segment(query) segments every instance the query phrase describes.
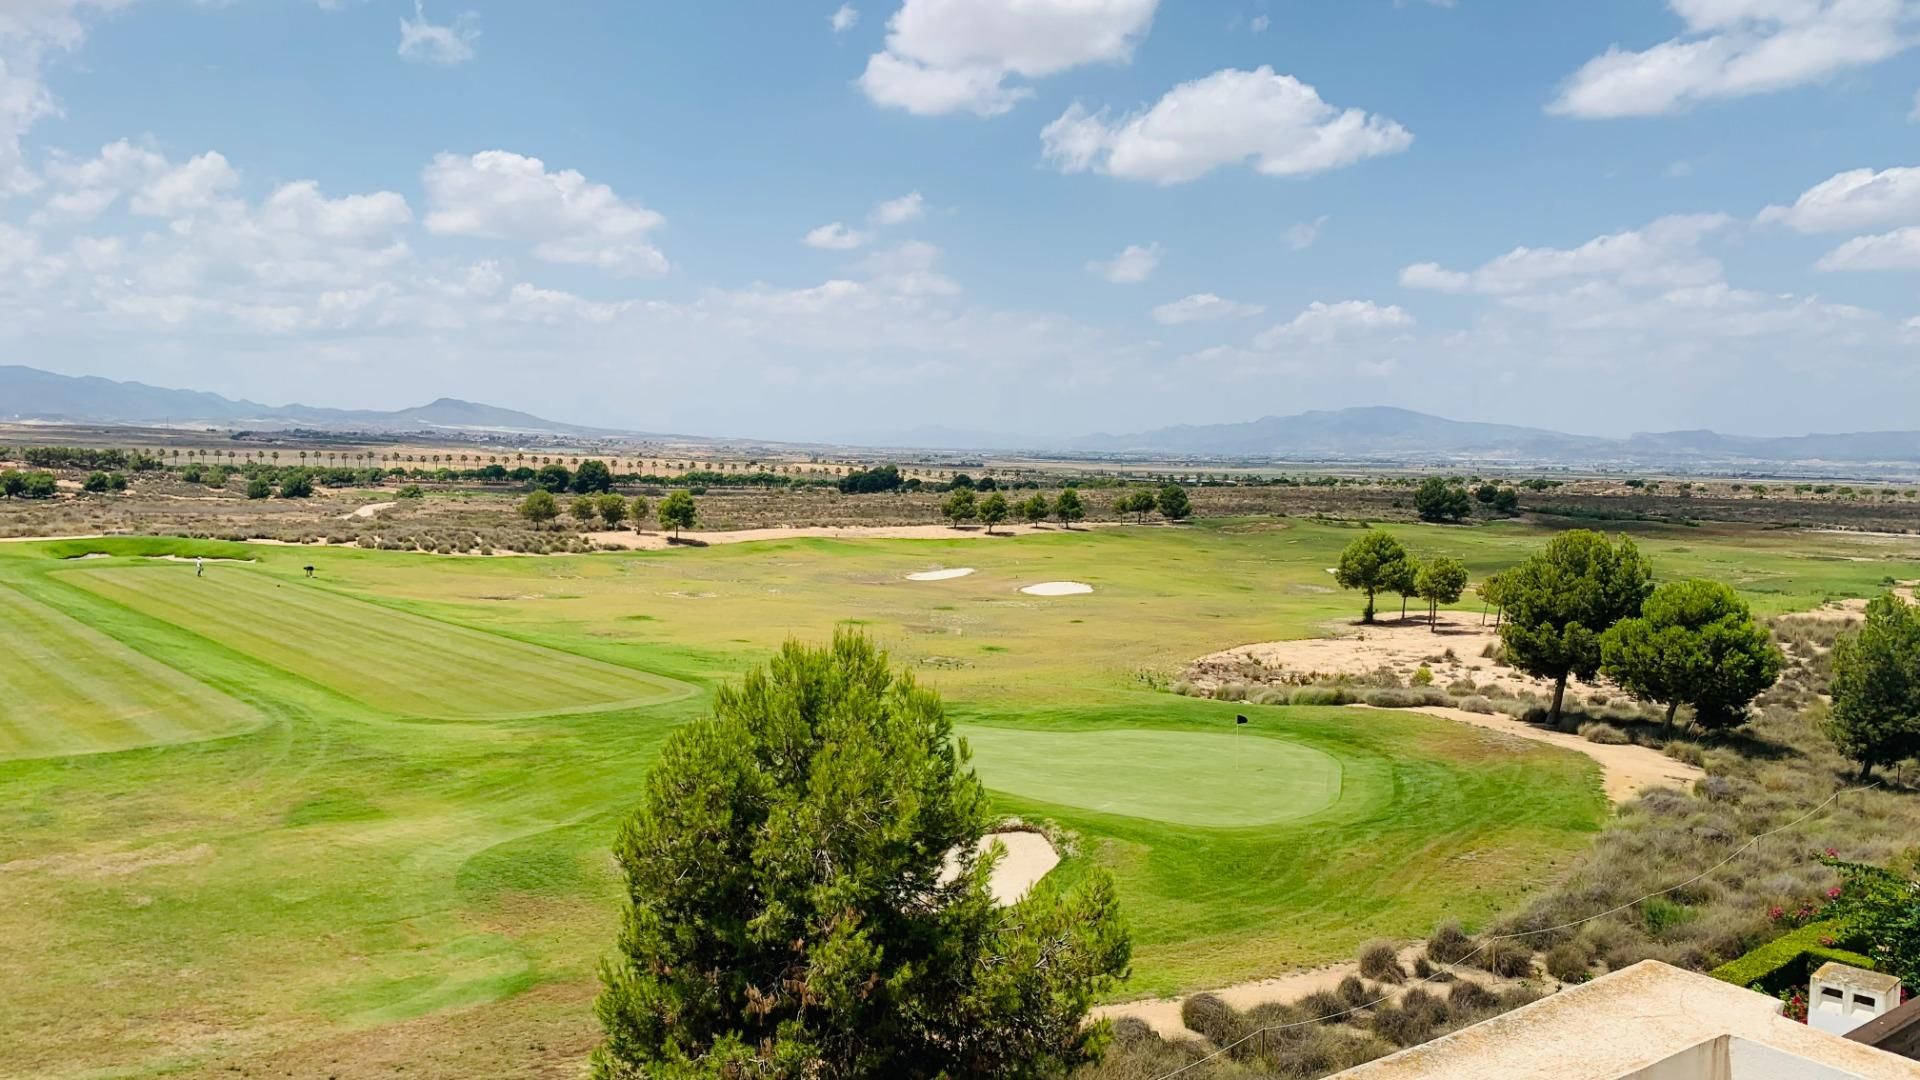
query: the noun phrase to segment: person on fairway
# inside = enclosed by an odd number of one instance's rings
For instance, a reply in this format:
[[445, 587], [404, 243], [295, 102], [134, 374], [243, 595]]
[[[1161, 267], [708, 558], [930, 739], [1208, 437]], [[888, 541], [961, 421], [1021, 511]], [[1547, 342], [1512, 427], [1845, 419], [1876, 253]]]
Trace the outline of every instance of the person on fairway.
[[204, 561], [202, 557], [196, 555], [195, 559], [196, 577], [203, 577], [204, 569]]

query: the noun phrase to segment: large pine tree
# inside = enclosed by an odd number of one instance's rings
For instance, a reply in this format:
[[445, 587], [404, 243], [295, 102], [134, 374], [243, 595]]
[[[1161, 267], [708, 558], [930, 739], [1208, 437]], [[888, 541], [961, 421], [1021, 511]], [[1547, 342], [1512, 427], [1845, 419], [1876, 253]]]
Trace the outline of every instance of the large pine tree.
[[[607, 1035], [593, 1062], [601, 1078], [788, 1077], [826, 1078], [1055, 1077], [1099, 1051], [1105, 1027], [1083, 1024], [1089, 1001], [1126, 971], [1130, 950], [1109, 876], [1096, 868], [1067, 890], [1045, 881], [1010, 909], [995, 908], [987, 887], [994, 855], [973, 855], [989, 823], [985, 797], [936, 695], [889, 668], [885, 656], [859, 635], [839, 634], [827, 649], [788, 643], [770, 664], [719, 693], [714, 716], [676, 731], [647, 780], [643, 804], [620, 833], [616, 852], [626, 876], [630, 903], [596, 1008]], [[957, 853], [957, 875], [942, 865]]]

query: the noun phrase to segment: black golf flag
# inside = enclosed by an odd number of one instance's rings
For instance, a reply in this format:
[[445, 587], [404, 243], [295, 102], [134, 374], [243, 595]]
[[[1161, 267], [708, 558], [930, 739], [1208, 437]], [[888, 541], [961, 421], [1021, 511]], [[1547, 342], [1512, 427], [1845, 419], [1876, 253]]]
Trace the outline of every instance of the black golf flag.
[[1249, 723], [1249, 720], [1247, 716], [1243, 714], [1236, 715], [1236, 725], [1244, 725]]

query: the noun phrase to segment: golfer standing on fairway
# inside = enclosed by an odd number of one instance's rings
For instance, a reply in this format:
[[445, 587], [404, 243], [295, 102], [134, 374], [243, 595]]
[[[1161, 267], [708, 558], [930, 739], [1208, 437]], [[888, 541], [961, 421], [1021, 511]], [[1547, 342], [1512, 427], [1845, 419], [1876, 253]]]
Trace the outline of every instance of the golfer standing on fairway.
[[202, 557], [195, 556], [196, 577], [203, 577], [204, 569], [204, 561]]

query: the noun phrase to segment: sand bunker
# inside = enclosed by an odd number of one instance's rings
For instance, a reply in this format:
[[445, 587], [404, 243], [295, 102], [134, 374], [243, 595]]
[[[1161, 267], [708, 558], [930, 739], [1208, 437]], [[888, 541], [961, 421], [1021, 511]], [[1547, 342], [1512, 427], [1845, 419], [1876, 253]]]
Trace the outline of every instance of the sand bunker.
[[245, 559], [221, 557], [197, 557], [168, 554], [169, 555], [144, 556], [149, 560], [185, 563], [193, 563], [197, 561], [202, 561], [208, 563], [251, 563], [257, 561], [252, 559]]
[[913, 573], [906, 575], [906, 579], [912, 581], [938, 581], [954, 579], [967, 576], [975, 573], [975, 568], [951, 568]]
[[379, 502], [362, 506], [342, 516], [344, 518], [370, 518], [380, 511], [399, 505], [395, 502]]
[[112, 558], [111, 554], [104, 552], [89, 552], [89, 553], [73, 556], [66, 557], [66, 561], [82, 561]]
[[1084, 583], [1069, 581], [1056, 581], [1040, 583], [1023, 587], [1019, 591], [1025, 594], [1039, 596], [1059, 596], [1089, 594], [1094, 591], [1092, 586]]
[[[1013, 905], [1026, 896], [1030, 889], [1060, 862], [1060, 857], [1048, 838], [1038, 832], [1010, 830], [990, 833], [982, 837], [975, 850], [983, 852], [997, 841], [1005, 847], [1005, 854], [995, 866], [989, 878], [990, 891], [997, 906], [1005, 907]], [[949, 854], [941, 874], [941, 881], [951, 881], [958, 873], [959, 868], [956, 858]]]

